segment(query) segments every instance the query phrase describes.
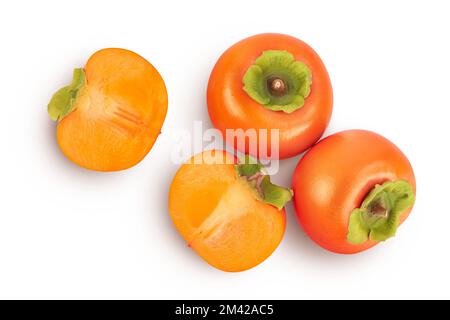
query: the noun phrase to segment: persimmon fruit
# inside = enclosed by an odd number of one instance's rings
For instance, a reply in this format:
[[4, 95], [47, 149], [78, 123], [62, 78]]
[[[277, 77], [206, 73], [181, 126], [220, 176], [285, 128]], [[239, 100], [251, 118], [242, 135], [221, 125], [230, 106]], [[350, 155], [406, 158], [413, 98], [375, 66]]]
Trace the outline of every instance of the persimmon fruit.
[[[326, 68], [318, 54], [306, 43], [288, 35], [269, 33], [249, 37], [235, 44], [224, 52], [213, 68], [207, 88], [207, 104], [210, 117], [215, 127], [221, 131], [228, 144], [241, 152], [250, 154], [254, 157], [277, 158], [283, 159], [297, 155], [310, 147], [321, 137], [327, 126], [332, 115], [333, 95], [330, 79]], [[258, 131], [256, 147], [252, 148], [250, 139], [246, 132], [253, 129]], [[279, 130], [278, 139], [274, 142], [271, 134], [272, 130]], [[227, 134], [227, 129], [236, 130], [233, 134]], [[245, 141], [242, 145], [237, 141]], [[278, 144], [276, 148], [271, 144]]]
[[236, 272], [249, 269], [259, 264], [272, 254], [282, 239], [285, 229], [285, 215], [284, 204], [292, 198], [291, 190], [274, 185], [259, 163], [250, 163], [248, 158], [240, 164], [234, 156], [226, 152], [212, 150], [198, 154], [180, 168], [172, 182], [169, 194], [169, 209], [171, 217], [177, 229], [191, 248], [209, 264], [223, 271]]
[[48, 110], [50, 117], [57, 122], [57, 141], [63, 153], [73, 162], [85, 168], [100, 171], [114, 171], [126, 169], [133, 166], [141, 161], [151, 149], [159, 134], [166, 115], [168, 102], [167, 92], [163, 79], [155, 68], [142, 57], [132, 51], [116, 48], [110, 48], [98, 51], [91, 56], [84, 68], [75, 69], [72, 83], [56, 92], [49, 103]]
[[366, 250], [394, 236], [399, 225], [405, 221], [412, 209], [415, 199], [416, 186], [414, 173], [409, 161], [399, 148], [385, 138], [373, 132], [361, 130], [350, 130], [334, 134], [324, 139], [310, 149], [300, 161], [293, 176], [294, 204], [299, 222], [311, 239], [324, 248], [336, 253], [351, 254]]

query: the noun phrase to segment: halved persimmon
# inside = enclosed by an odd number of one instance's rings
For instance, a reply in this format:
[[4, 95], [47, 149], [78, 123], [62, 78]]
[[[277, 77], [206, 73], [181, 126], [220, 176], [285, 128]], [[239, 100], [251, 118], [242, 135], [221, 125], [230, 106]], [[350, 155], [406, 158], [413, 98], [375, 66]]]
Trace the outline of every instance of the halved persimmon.
[[156, 69], [142, 57], [135, 53], [124, 49], [112, 48], [101, 50], [92, 55], [84, 68], [75, 69], [72, 83], [56, 92], [47, 108], [52, 120], [58, 121], [57, 130], [57, 141], [63, 153], [75, 163], [85, 168], [100, 171], [114, 171], [126, 169], [140, 162], [151, 149], [159, 134], [166, 115], [168, 102], [166, 87], [162, 78]]
[[246, 270], [259, 264], [269, 257], [279, 244], [282, 239], [285, 228], [285, 217], [284, 204], [292, 198], [291, 190], [279, 187], [271, 183], [260, 164], [249, 162], [249, 157], [245, 163], [238, 163], [235, 157], [223, 151], [206, 151], [195, 156], [187, 163], [182, 166], [174, 177], [169, 194], [169, 212], [177, 229], [193, 250], [211, 265], [223, 271], [234, 272]]

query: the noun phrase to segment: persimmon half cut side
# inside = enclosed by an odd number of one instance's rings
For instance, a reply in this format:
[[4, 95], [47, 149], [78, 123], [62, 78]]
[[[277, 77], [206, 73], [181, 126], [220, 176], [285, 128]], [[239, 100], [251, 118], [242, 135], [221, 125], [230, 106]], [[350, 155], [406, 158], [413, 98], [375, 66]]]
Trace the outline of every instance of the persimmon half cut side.
[[336, 253], [351, 254], [362, 252], [394, 236], [398, 228], [407, 218], [415, 202], [416, 184], [414, 173], [410, 163], [401, 150], [390, 141], [378, 134], [363, 130], [349, 130], [334, 134], [322, 140], [307, 152], [298, 164], [293, 178], [294, 204], [299, 222], [311, 239], [324, 248]]
[[[309, 148], [321, 138], [331, 118], [333, 102], [333, 93], [330, 79], [326, 67], [317, 53], [306, 43], [292, 36], [273, 33], [266, 33], [249, 37], [238, 42], [226, 50], [217, 61], [210, 75], [207, 91], [208, 112], [214, 126], [221, 131], [228, 145], [243, 153], [249, 154], [256, 158], [284, 159], [297, 155]], [[279, 136], [276, 141], [273, 135]]]
[[144, 58], [129, 50], [114, 48], [100, 50], [91, 56], [84, 69], [75, 69], [74, 78], [72, 84], [59, 90], [53, 97], [49, 105], [49, 113], [53, 120], [57, 120], [57, 141], [63, 153], [73, 162], [85, 168], [100, 171], [114, 171], [126, 169], [133, 166], [141, 161], [151, 149], [159, 134], [166, 115], [168, 102], [167, 92], [163, 79], [155, 68]]
[[[268, 176], [262, 176], [262, 182], [261, 187], [266, 191], [265, 198], [258, 193], [258, 188], [253, 187], [257, 180], [252, 178], [258, 176], [259, 170], [253, 171], [254, 167], [241, 167], [241, 171], [237, 170], [235, 157], [223, 151], [206, 151], [195, 156], [187, 163], [182, 166], [176, 174], [171, 185], [169, 195], [169, 209], [171, 217], [177, 229], [191, 248], [209, 264], [223, 271], [236, 272], [249, 269], [259, 264], [269, 257], [279, 244], [283, 236], [286, 222], [285, 218], [284, 203], [290, 200], [292, 195], [291, 191], [271, 184]], [[210, 159], [221, 159], [213, 164]]]

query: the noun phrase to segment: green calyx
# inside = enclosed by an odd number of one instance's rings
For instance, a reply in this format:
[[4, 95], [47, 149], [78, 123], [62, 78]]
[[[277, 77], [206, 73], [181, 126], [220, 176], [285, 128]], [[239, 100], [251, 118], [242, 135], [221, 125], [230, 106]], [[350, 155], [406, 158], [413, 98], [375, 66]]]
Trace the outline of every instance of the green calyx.
[[235, 166], [235, 170], [239, 177], [245, 178], [250, 185], [257, 190], [259, 200], [274, 206], [279, 210], [283, 209], [286, 203], [292, 199], [293, 193], [291, 189], [278, 186], [270, 182], [270, 176], [265, 173], [264, 166], [249, 156], [244, 157], [246, 158], [241, 159], [240, 163]]
[[361, 244], [369, 240], [378, 241], [384, 241], [394, 236], [399, 225], [401, 214], [415, 203], [415, 197], [411, 183], [404, 180], [398, 180], [391, 182], [387, 182], [381, 185], [376, 185], [364, 200], [360, 208], [352, 210], [349, 221], [349, 225], [347, 237], [347, 241], [352, 244]]
[[277, 111], [282, 111], [286, 113], [291, 113], [302, 107], [310, 93], [310, 89], [312, 81], [312, 75], [310, 69], [302, 61], [296, 61], [293, 55], [286, 51], [270, 50], [263, 52], [261, 56], [257, 58], [254, 64], [248, 68], [243, 78], [243, 90], [254, 100], [270, 110]]
[[69, 114], [74, 110], [76, 98], [79, 92], [84, 86], [86, 81], [85, 77], [85, 73], [83, 68], [75, 68], [73, 74], [73, 78], [71, 84], [60, 89], [53, 95], [48, 106], [48, 113], [53, 121], [63, 120], [62, 119]]

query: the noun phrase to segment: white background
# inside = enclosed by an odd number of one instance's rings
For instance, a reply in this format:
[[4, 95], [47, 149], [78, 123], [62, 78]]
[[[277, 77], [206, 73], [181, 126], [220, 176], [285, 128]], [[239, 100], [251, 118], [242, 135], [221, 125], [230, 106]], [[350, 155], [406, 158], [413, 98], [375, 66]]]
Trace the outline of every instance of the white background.
[[[191, 1], [4, 1], [0, 6], [0, 111], [0, 189], [0, 298], [283, 298], [450, 298], [449, 204], [450, 70], [449, 1]], [[211, 126], [206, 110], [205, 93], [209, 74], [216, 60], [225, 49], [242, 38], [262, 32], [282, 32], [298, 37], [309, 43], [321, 56], [331, 76], [335, 97], [334, 112], [327, 134], [349, 128], [363, 128], [379, 132], [396, 143], [409, 158], [415, 170], [418, 187], [417, 202], [410, 218], [399, 230], [397, 237], [362, 254], [349, 256], [331, 254], [312, 243], [298, 226], [291, 204], [287, 207], [288, 223], [284, 239], [276, 252], [262, 264], [246, 273], [230, 274], [213, 269], [187, 247], [172, 225], [167, 208], [168, 187], [178, 166], [170, 162], [174, 133], [179, 129], [192, 130], [193, 120], [203, 120], [205, 129]], [[77, 167], [63, 157], [55, 141], [55, 125], [47, 116], [46, 105], [53, 92], [70, 81], [73, 67], [83, 66], [90, 55], [98, 49], [111, 46], [128, 48], [142, 55], [155, 65], [165, 79], [169, 94], [169, 109], [162, 133], [149, 155], [137, 166], [124, 172], [112, 173], [91, 172]], [[274, 180], [288, 186], [299, 156], [282, 162], [281, 170]]]

